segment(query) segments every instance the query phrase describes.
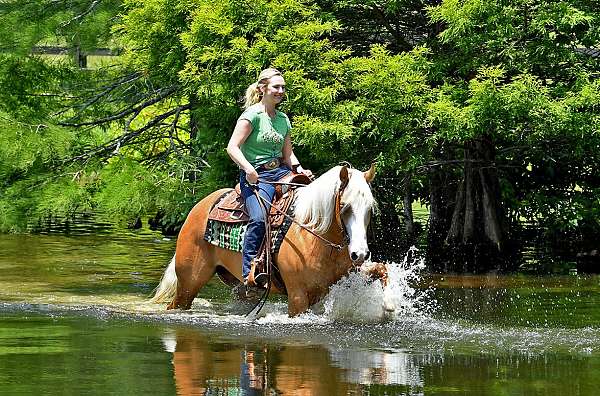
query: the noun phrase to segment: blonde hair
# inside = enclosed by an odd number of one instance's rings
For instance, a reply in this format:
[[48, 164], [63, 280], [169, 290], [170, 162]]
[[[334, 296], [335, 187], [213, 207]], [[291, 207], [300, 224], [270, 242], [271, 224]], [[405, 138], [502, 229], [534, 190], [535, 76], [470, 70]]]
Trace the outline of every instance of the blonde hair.
[[268, 68], [261, 71], [256, 82], [248, 86], [245, 93], [244, 110], [251, 106], [257, 103], [261, 100], [261, 94], [259, 88], [268, 85], [269, 79], [275, 76], [282, 76], [281, 72], [274, 68]]

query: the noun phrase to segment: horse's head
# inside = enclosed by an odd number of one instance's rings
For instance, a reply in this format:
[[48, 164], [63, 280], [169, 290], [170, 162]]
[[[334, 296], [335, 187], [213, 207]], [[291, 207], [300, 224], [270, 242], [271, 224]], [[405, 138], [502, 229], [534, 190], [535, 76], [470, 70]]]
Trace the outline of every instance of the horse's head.
[[338, 218], [349, 239], [348, 246], [349, 255], [355, 265], [359, 265], [370, 258], [370, 253], [367, 242], [367, 230], [375, 202], [370, 187], [370, 183], [373, 179], [375, 175], [375, 168], [373, 164], [369, 170], [364, 172], [354, 169], [350, 169], [344, 166], [340, 170], [340, 188], [338, 192], [338, 198], [336, 201], [336, 212], [339, 213]]
[[[330, 229], [342, 229], [349, 239], [348, 251], [351, 259], [355, 265], [359, 265], [370, 257], [367, 241], [366, 231], [375, 202], [369, 184], [373, 180], [375, 173], [374, 165], [365, 172], [343, 166], [338, 166], [331, 169], [307, 186], [300, 189], [296, 199], [296, 219], [320, 235], [326, 234]], [[331, 226], [337, 221], [337, 226]]]

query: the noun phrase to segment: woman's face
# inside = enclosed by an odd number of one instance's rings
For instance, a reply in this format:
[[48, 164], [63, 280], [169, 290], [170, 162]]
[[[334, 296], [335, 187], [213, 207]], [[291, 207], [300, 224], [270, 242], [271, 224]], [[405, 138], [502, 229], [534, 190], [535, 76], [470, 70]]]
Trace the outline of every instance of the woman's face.
[[283, 100], [285, 93], [285, 82], [282, 76], [275, 76], [270, 78], [268, 84], [261, 88], [263, 95], [263, 100], [271, 102], [275, 104], [279, 104]]

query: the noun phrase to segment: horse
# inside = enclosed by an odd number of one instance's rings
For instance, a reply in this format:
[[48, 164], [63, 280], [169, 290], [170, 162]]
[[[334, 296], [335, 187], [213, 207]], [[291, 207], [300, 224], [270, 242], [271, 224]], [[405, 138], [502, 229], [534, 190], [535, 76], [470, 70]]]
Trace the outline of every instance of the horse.
[[[326, 295], [330, 287], [353, 269], [360, 267], [370, 256], [367, 240], [367, 229], [372, 212], [376, 205], [370, 186], [375, 174], [375, 168], [373, 164], [368, 171], [362, 171], [344, 166], [334, 167], [307, 185], [297, 189], [295, 201], [294, 221], [286, 234], [278, 252], [273, 258], [277, 264], [288, 296], [288, 314], [292, 317], [304, 312]], [[221, 189], [210, 194], [196, 204], [190, 212], [178, 236], [175, 254], [165, 271], [152, 301], [157, 303], [171, 300], [166, 309], [189, 309], [198, 292], [216, 273], [231, 286], [242, 281], [241, 253], [221, 248], [203, 240], [208, 215], [215, 202], [229, 189]], [[370, 270], [369, 276], [378, 277], [383, 266], [377, 265]], [[282, 293], [273, 286], [272, 291]], [[343, 247], [347, 242], [347, 250]]]

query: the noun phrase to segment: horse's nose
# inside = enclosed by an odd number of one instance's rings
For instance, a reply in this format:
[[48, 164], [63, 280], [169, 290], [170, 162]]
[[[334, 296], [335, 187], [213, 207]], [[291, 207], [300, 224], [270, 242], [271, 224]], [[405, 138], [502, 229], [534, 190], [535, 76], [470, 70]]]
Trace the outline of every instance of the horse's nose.
[[361, 263], [369, 259], [370, 255], [370, 251], [366, 250], [367, 251], [352, 252], [350, 253], [350, 257], [353, 262], [359, 262]]

